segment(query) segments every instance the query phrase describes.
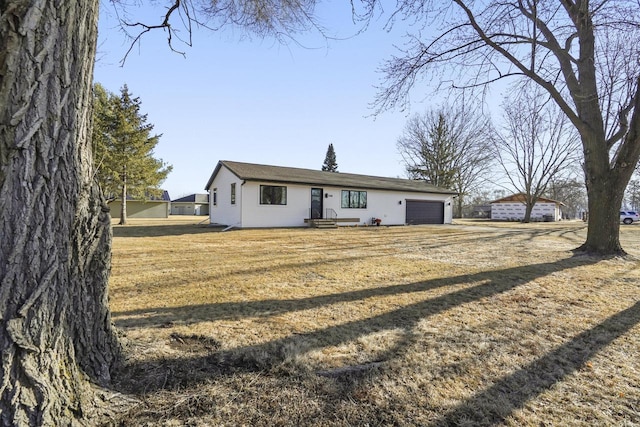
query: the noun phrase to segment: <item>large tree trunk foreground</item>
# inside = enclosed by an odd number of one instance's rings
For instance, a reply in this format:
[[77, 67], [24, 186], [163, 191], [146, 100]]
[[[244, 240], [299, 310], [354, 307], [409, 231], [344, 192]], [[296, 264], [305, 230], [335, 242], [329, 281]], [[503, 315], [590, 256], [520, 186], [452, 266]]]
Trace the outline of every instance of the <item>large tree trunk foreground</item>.
[[110, 371], [118, 359], [119, 348], [108, 311], [107, 294], [111, 238], [109, 214], [94, 180], [89, 142], [91, 90], [97, 31], [98, 1], [13, 0], [0, 2], [0, 361], [0, 424], [8, 426], [84, 424], [94, 408], [92, 384], [105, 385], [110, 381]]

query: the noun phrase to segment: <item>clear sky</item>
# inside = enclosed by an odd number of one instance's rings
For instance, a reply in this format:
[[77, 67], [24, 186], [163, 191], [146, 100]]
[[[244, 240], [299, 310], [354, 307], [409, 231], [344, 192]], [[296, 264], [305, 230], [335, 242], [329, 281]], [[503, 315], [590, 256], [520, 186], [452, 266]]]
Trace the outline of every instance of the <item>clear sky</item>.
[[[385, 20], [376, 21], [362, 34], [343, 40], [326, 40], [318, 35], [297, 38], [306, 48], [292, 43], [283, 45], [271, 40], [247, 39], [242, 32], [229, 29], [222, 31], [197, 30], [193, 36], [193, 47], [176, 44], [186, 53], [186, 57], [173, 52], [167, 46], [165, 33], [161, 30], [146, 34], [129, 55], [123, 67], [119, 64], [131, 44], [120, 32], [108, 2], [103, 2], [95, 80], [116, 94], [125, 82], [133, 94], [141, 99], [142, 111], [155, 126], [154, 131], [163, 135], [156, 149], [155, 155], [173, 166], [173, 171], [163, 185], [173, 199], [192, 193], [204, 193], [204, 187], [219, 159], [314, 169], [321, 169], [329, 143], [334, 144], [339, 172], [396, 177], [405, 177], [396, 144], [409, 115], [437, 106], [426, 84], [414, 90], [411, 112], [389, 111], [374, 118], [370, 107], [382, 76], [377, 70], [403, 43], [404, 30], [400, 24], [389, 32], [384, 29]], [[334, 37], [344, 38], [354, 34], [360, 26], [352, 23], [348, 1], [343, 6], [331, 5], [318, 11], [320, 21]], [[137, 18], [160, 23], [160, 11], [146, 7], [130, 10]]]

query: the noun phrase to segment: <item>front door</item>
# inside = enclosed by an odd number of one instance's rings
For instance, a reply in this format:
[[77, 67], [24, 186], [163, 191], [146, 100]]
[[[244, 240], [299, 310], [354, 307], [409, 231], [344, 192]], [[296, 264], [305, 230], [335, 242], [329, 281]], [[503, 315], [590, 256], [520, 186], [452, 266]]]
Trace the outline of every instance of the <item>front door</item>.
[[322, 216], [323, 208], [323, 188], [311, 188], [311, 219], [322, 219], [323, 215]]

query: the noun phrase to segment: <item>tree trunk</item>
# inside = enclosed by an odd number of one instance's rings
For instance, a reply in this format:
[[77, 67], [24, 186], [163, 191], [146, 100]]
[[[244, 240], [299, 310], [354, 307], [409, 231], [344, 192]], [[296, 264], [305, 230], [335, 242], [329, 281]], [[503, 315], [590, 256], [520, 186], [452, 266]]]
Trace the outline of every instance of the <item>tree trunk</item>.
[[526, 202], [525, 205], [525, 213], [523, 219], [523, 223], [530, 223], [531, 219], [531, 215], [533, 207], [535, 203], [530, 202]]
[[454, 216], [457, 218], [462, 218], [463, 216], [463, 206], [464, 200], [461, 194], [455, 200], [456, 215]]
[[[625, 150], [635, 145], [634, 151], [625, 157], [634, 157], [633, 162], [621, 164], [621, 162], [628, 161], [624, 156], [611, 167], [607, 146], [603, 135], [582, 135], [585, 152], [585, 175], [588, 198], [588, 209], [589, 213], [587, 239], [576, 251], [604, 255], [622, 255], [626, 254], [620, 243], [619, 236], [620, 222], [619, 213], [626, 188], [638, 158], [637, 142], [626, 144]], [[632, 132], [627, 135], [627, 138], [636, 138]]]
[[588, 210], [589, 214], [587, 236], [585, 243], [575, 250], [575, 251], [598, 254], [619, 255], [626, 254], [620, 243], [619, 236], [620, 221], [619, 218], [619, 212], [624, 194], [624, 188], [618, 188], [608, 180], [593, 180], [588, 187]]
[[108, 209], [94, 180], [89, 139], [91, 90], [97, 31], [98, 1], [11, 0], [0, 3], [0, 253], [0, 424], [7, 426], [84, 424], [97, 404], [91, 383], [105, 386], [121, 351], [112, 326], [107, 301], [107, 287], [110, 264], [111, 233]]
[[126, 225], [127, 217], [127, 205], [126, 207], [127, 199], [126, 170], [126, 166], [124, 166], [123, 175], [123, 182], [121, 190], [121, 203], [120, 218], [119, 225]]

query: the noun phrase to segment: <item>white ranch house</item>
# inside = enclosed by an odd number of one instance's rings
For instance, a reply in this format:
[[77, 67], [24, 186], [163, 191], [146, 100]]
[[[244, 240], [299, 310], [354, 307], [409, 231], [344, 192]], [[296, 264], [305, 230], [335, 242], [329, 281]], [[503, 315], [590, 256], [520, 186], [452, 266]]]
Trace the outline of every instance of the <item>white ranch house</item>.
[[[491, 219], [496, 220], [507, 220], [511, 221], [524, 219], [526, 209], [525, 198], [525, 194], [518, 193], [491, 202]], [[561, 207], [564, 203], [554, 200], [540, 197], [533, 206], [531, 214], [531, 220], [560, 221], [562, 218], [562, 212]]]
[[447, 224], [452, 222], [452, 202], [456, 192], [433, 186], [421, 181], [294, 168], [225, 161], [219, 161], [205, 188], [209, 192], [210, 210], [210, 223], [240, 228], [283, 227], [354, 225], [374, 225], [377, 218], [382, 225], [427, 224]]

